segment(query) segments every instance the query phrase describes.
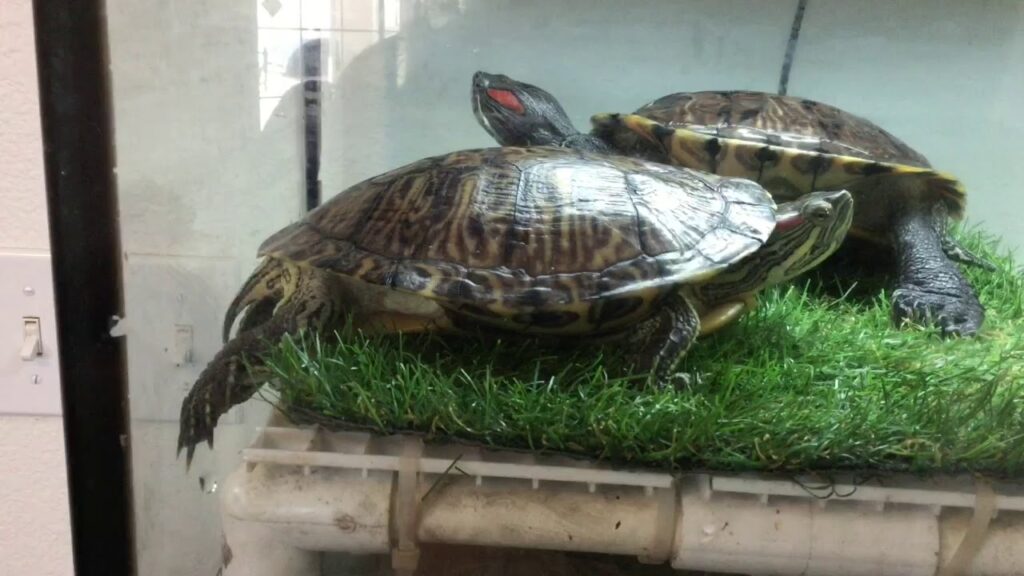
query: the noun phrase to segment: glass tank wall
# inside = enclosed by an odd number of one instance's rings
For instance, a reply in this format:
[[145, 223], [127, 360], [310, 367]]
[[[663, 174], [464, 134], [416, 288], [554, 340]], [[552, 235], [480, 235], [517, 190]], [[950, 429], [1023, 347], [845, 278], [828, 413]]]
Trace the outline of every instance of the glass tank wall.
[[197, 376], [220, 348], [221, 322], [229, 302], [258, 261], [256, 249], [271, 233], [302, 217], [311, 198], [328, 199], [352, 184], [423, 157], [495, 143], [474, 118], [470, 97], [471, 78], [477, 70], [504, 74], [545, 88], [558, 98], [577, 128], [587, 131], [594, 112], [628, 112], [664, 94], [698, 90], [777, 90], [798, 4], [805, 6], [788, 81], [788, 93], [826, 102], [874, 121], [925, 154], [935, 167], [957, 174], [968, 186], [968, 220], [1005, 239], [1005, 244], [1021, 253], [1024, 167], [1020, 159], [1024, 128], [1020, 107], [1024, 86], [1024, 14], [1021, 2], [834, 0], [784, 1], [402, 0], [143, 0], [108, 4], [127, 317], [139, 575], [215, 574], [222, 560], [217, 489], [270, 411], [259, 399], [234, 409], [220, 421], [214, 452], [201, 445], [189, 472], [176, 454], [180, 403]]

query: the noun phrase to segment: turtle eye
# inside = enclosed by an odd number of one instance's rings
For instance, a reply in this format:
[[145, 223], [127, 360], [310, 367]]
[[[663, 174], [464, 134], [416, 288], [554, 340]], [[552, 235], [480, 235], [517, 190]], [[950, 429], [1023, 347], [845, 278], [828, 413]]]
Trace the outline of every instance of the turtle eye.
[[808, 219], [809, 219], [813, 222], [821, 224], [830, 220], [833, 212], [831, 205], [825, 202], [814, 202], [807, 206], [806, 214]]
[[525, 108], [520, 100], [512, 91], [499, 89], [487, 89], [487, 93], [490, 98], [504, 108], [521, 115], [525, 112]]

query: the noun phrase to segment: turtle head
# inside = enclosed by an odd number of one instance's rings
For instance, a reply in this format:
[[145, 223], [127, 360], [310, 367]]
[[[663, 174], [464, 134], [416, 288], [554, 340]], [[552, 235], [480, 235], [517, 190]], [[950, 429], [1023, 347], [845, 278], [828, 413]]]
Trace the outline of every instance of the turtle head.
[[560, 104], [550, 93], [536, 86], [515, 80], [503, 75], [479, 71], [474, 74], [472, 82], [472, 102], [474, 113], [479, 123], [499, 144], [507, 146], [561, 146], [594, 151], [607, 151], [607, 147], [599, 140], [577, 130]]
[[[809, 193], [795, 201], [779, 205], [776, 210], [776, 226], [763, 246], [694, 289], [706, 308], [712, 309], [720, 305], [749, 300], [751, 296], [766, 287], [785, 282], [815, 267], [833, 253], [842, 243], [852, 222], [854, 201], [847, 191]], [[716, 323], [724, 323], [723, 317], [709, 317], [709, 329], [701, 332], [717, 329]]]
[[755, 258], [768, 258], [774, 262], [765, 285], [787, 281], [815, 267], [839, 248], [844, 240], [852, 222], [854, 201], [848, 191], [836, 191], [811, 193], [791, 202], [780, 205], [776, 212], [776, 227], [762, 249], [755, 254]]

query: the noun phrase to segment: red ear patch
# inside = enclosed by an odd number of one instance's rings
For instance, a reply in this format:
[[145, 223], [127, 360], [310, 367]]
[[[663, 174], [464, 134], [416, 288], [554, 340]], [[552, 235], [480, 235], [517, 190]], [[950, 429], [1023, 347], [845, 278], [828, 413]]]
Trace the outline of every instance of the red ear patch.
[[774, 231], [783, 232], [790, 230], [799, 226], [805, 222], [805, 220], [801, 215], [796, 215], [790, 218], [778, 221]]
[[487, 93], [489, 97], [503, 107], [518, 114], [522, 114], [526, 111], [518, 97], [512, 91], [497, 89], [487, 89]]

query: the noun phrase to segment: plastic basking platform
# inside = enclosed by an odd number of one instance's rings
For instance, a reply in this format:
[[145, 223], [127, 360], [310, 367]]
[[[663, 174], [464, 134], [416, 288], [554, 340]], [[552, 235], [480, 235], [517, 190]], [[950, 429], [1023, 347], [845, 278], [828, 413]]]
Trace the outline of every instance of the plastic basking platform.
[[673, 568], [738, 574], [815, 575], [1018, 575], [1024, 573], [1024, 484], [994, 484], [968, 477], [919, 478], [890, 476], [859, 483], [838, 478], [829, 483], [756, 475], [678, 474], [622, 469], [578, 459], [482, 449], [459, 444], [425, 444], [416, 437], [327, 432], [318, 428], [265, 427], [252, 446], [242, 451], [243, 465], [226, 480], [221, 498], [226, 544], [224, 576], [319, 576], [321, 551], [390, 555], [397, 574], [413, 574], [419, 557], [419, 543], [476, 545], [631, 555], [650, 563], [670, 563]]

